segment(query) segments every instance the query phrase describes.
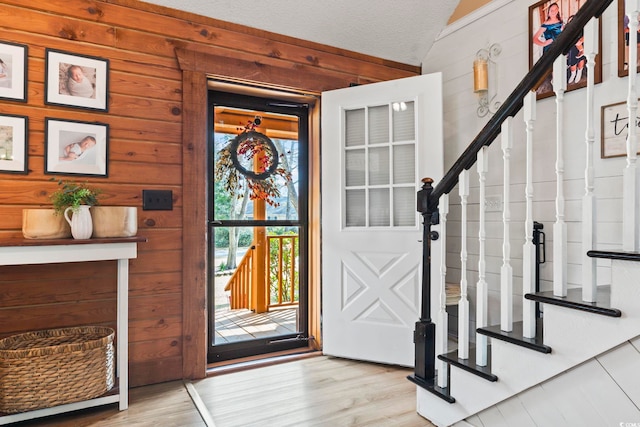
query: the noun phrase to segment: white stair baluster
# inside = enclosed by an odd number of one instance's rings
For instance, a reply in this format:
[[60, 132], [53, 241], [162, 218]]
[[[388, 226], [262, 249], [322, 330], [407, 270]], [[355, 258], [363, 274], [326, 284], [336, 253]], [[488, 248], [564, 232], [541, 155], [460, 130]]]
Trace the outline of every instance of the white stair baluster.
[[582, 240], [583, 244], [582, 251], [582, 300], [589, 302], [596, 302], [596, 259], [587, 256], [587, 252], [595, 248], [595, 239], [596, 213], [594, 187], [594, 110], [594, 82], [595, 58], [598, 48], [598, 33], [597, 18], [592, 18], [584, 29], [584, 48], [587, 61], [587, 101], [585, 142], [586, 144], [585, 191], [582, 206]]
[[501, 329], [507, 332], [511, 332], [513, 328], [513, 273], [510, 259], [511, 255], [510, 242], [510, 198], [509, 194], [510, 188], [510, 162], [511, 150], [513, 142], [512, 133], [511, 116], [502, 123], [501, 130], [501, 145], [503, 153], [503, 256], [503, 264], [501, 268]]
[[[623, 251], [638, 251], [638, 237], [640, 225], [638, 223], [639, 216], [637, 195], [638, 189], [637, 166], [637, 126], [632, 126], [633, 122], [630, 118], [628, 129], [635, 129], [634, 133], [629, 130], [626, 141], [627, 160], [623, 175]], [[627, 105], [629, 118], [637, 117], [638, 97], [636, 86], [637, 72], [637, 50], [630, 47], [628, 59], [628, 90]], [[636, 46], [637, 42], [638, 18], [638, 1], [626, 0], [625, 5], [625, 13], [629, 20], [629, 46]]]
[[564, 176], [564, 137], [563, 133], [564, 125], [564, 94], [566, 90], [566, 67], [567, 61], [566, 56], [562, 55], [554, 61], [553, 76], [553, 85], [556, 98], [556, 196], [555, 202], [556, 214], [556, 221], [553, 228], [553, 290], [555, 296], [566, 297], [567, 293], [567, 229], [565, 221]]
[[[446, 293], [446, 257], [447, 221], [447, 217], [449, 210], [449, 194], [443, 194], [440, 199], [439, 207], [440, 219], [440, 238], [441, 243], [440, 247], [441, 251], [440, 270], [440, 304], [437, 321], [438, 330], [436, 334], [436, 354], [446, 354], [448, 351], [448, 315], [446, 311], [446, 302], [447, 298]], [[438, 371], [437, 378], [437, 385], [442, 388], [447, 387], [447, 363], [438, 359], [436, 367]]]
[[533, 133], [534, 123], [536, 119], [536, 92], [530, 91], [525, 97], [523, 102], [524, 114], [523, 114], [526, 127], [526, 173], [525, 196], [526, 205], [525, 228], [525, 242], [523, 246], [523, 287], [522, 291], [523, 297], [523, 336], [526, 338], [534, 338], [536, 333], [536, 319], [535, 302], [524, 298], [525, 294], [535, 292], [535, 247], [533, 243]]
[[[479, 253], [478, 270], [479, 276], [477, 284], [476, 303], [476, 328], [479, 328], [488, 326], [488, 287], [486, 281], [486, 255], [485, 251], [486, 231], [486, 208], [485, 204], [486, 200], [486, 176], [488, 169], [488, 147], [484, 146], [478, 153], [477, 164], [477, 169], [479, 177]], [[488, 336], [476, 333], [476, 365], [483, 366], [487, 366], [488, 356]]]
[[464, 359], [468, 359], [469, 355], [469, 324], [470, 320], [469, 311], [469, 303], [467, 295], [467, 232], [468, 220], [467, 216], [469, 188], [469, 172], [465, 169], [460, 173], [459, 180], [459, 193], [461, 200], [461, 273], [460, 287], [461, 295], [458, 305], [458, 358]]

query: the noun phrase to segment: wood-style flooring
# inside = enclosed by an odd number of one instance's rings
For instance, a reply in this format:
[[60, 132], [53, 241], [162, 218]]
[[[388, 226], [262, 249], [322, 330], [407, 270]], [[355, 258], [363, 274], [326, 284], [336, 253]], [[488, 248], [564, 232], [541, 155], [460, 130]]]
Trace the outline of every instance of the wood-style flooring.
[[[317, 356], [268, 366], [215, 376], [190, 383], [178, 381], [130, 389], [130, 406], [128, 410], [119, 412], [116, 404], [58, 416], [15, 424], [20, 427], [48, 426], [65, 427], [103, 426], [178, 427], [220, 427], [271, 426], [278, 427], [297, 426], [394, 426], [434, 426], [416, 413], [416, 386], [406, 379], [411, 370], [399, 367], [353, 361], [323, 356]], [[202, 414], [198, 411], [197, 402], [201, 402]]]
[[247, 309], [217, 309], [215, 315], [215, 344], [217, 345], [241, 341], [251, 339], [271, 337], [286, 334], [295, 333], [297, 330], [297, 306], [296, 308], [276, 309], [263, 313], [256, 313]]

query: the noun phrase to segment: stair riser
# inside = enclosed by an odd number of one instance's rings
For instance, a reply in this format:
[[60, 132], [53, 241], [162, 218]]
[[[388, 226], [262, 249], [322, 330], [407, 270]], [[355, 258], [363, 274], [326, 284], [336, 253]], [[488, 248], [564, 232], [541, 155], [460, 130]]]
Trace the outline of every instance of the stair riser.
[[446, 426], [454, 423], [558, 375], [631, 339], [640, 336], [640, 262], [613, 260], [612, 267], [611, 306], [622, 310], [622, 317], [614, 318], [547, 304], [544, 310], [544, 343], [552, 348], [552, 354], [543, 354], [495, 339], [491, 339], [492, 353], [492, 373], [498, 377], [498, 382], [491, 383], [454, 367], [451, 370], [451, 392], [457, 403], [449, 404], [418, 387], [418, 412], [436, 424]]

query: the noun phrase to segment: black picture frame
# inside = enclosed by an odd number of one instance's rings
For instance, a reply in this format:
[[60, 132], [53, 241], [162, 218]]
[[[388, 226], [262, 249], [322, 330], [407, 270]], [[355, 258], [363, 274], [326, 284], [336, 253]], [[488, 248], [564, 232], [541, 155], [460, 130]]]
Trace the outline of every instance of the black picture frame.
[[[544, 49], [542, 45], [554, 40], [571, 18], [587, 0], [543, 0], [537, 2], [529, 7], [529, 68], [531, 69], [543, 53]], [[567, 79], [566, 92], [581, 88], [586, 87], [587, 81], [588, 66], [580, 48], [582, 37], [567, 54]], [[595, 59], [594, 80], [596, 84], [602, 82], [602, 19], [598, 18], [598, 53]], [[548, 72], [536, 90], [537, 99], [547, 98], [555, 95], [552, 84], [552, 72]], [[557, 7], [558, 15], [549, 12], [553, 7]]]
[[78, 54], [47, 48], [45, 55], [45, 104], [79, 108], [107, 112], [108, 108], [109, 64], [108, 59]]
[[108, 177], [109, 134], [109, 125], [105, 123], [74, 121], [46, 117], [45, 122], [45, 174], [53, 174], [76, 175]]
[[0, 99], [22, 102], [27, 102], [27, 80], [28, 69], [27, 65], [28, 51], [28, 47], [25, 45], [4, 41], [0, 41]]
[[0, 173], [28, 174], [28, 117], [24, 116], [4, 114], [0, 114]]

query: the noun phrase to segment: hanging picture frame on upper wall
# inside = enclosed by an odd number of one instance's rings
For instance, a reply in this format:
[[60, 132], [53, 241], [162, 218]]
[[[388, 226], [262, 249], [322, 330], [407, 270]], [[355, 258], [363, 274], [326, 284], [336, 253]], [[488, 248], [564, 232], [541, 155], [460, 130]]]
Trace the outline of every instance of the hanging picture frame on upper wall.
[[[529, 68], [531, 69], [552, 42], [556, 39], [580, 8], [588, 0], [542, 0], [529, 7], [529, 32], [530, 36], [529, 49]], [[584, 54], [584, 37], [580, 37], [576, 43], [567, 54], [567, 87], [566, 92], [581, 88], [586, 87], [588, 73], [587, 60]], [[536, 90], [538, 100], [556, 95], [554, 94], [552, 83], [553, 74], [549, 72]], [[594, 83], [602, 83], [602, 70], [601, 55], [597, 54], [595, 60]], [[602, 21], [598, 18], [598, 52], [602, 52]]]
[[27, 144], [28, 134], [28, 117], [15, 115], [1, 114], [0, 117], [0, 172], [4, 173], [27, 174], [28, 172], [27, 160], [28, 154]]
[[24, 45], [0, 41], [0, 99], [23, 102], [27, 101], [27, 68], [28, 47]]
[[[630, 40], [629, 29], [629, 22], [625, 12], [625, 0], [618, 0], [618, 76], [623, 77], [628, 76], [629, 40]], [[640, 73], [640, 34], [638, 36], [637, 50], [638, 54], [638, 61], [637, 68]], [[638, 32], [640, 32], [640, 24]], [[640, 15], [638, 19], [640, 20]]]
[[76, 54], [52, 49], [46, 49], [45, 72], [45, 104], [56, 105], [103, 111], [108, 111], [108, 85], [109, 59]]

